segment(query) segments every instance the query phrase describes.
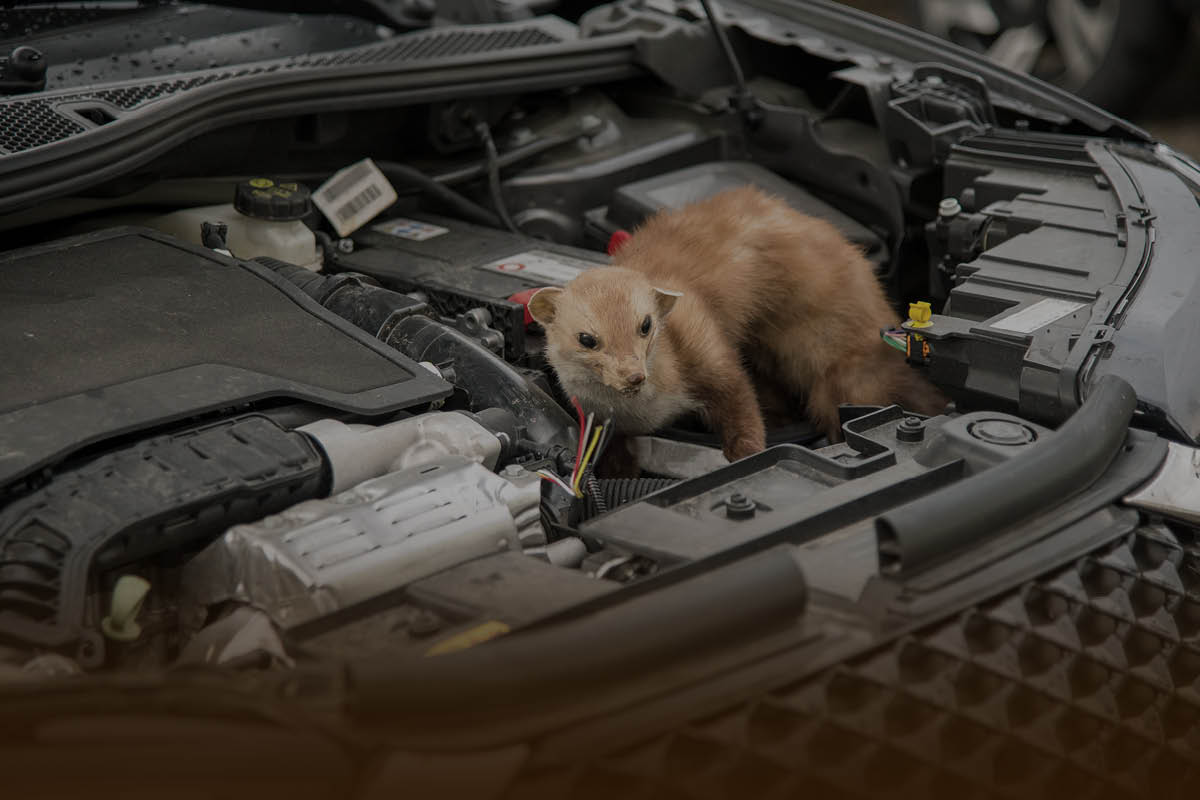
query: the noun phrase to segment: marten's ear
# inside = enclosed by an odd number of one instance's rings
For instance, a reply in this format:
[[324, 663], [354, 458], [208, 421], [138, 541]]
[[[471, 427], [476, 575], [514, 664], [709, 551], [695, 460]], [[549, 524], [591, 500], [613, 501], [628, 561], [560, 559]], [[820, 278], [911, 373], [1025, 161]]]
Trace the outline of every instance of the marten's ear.
[[660, 318], [667, 316], [675, 305], [677, 300], [682, 296], [681, 292], [663, 289], [654, 286], [654, 297], [656, 305]]
[[527, 307], [533, 319], [544, 326], [553, 322], [556, 314], [557, 301], [563, 290], [554, 286], [541, 289], [534, 293], [528, 302]]

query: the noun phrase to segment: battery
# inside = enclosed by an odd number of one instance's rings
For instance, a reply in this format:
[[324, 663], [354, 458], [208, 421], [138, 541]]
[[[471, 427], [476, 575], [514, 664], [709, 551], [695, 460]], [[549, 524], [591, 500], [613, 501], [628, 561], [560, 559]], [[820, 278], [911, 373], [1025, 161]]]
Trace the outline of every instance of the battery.
[[605, 242], [618, 229], [632, 231], [650, 216], [659, 211], [679, 209], [727, 190], [744, 186], [754, 186], [771, 195], [781, 198], [794, 209], [807, 215], [824, 219], [832, 224], [849, 240], [860, 247], [870, 261], [879, 264], [888, 256], [881, 237], [866, 226], [799, 186], [752, 162], [738, 161], [720, 161], [696, 165], [620, 186], [612, 194], [609, 205], [590, 211], [587, 220], [588, 239], [598, 244]]

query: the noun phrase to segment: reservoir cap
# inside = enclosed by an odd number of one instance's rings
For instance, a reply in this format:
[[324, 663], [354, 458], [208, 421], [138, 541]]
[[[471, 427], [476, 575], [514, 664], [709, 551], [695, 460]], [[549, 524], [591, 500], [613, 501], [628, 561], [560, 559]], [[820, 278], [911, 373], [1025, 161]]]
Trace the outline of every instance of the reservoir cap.
[[300, 219], [312, 211], [311, 193], [305, 185], [293, 181], [281, 182], [265, 177], [256, 177], [240, 183], [236, 186], [233, 204], [237, 211], [252, 218], [274, 221], [288, 221]]

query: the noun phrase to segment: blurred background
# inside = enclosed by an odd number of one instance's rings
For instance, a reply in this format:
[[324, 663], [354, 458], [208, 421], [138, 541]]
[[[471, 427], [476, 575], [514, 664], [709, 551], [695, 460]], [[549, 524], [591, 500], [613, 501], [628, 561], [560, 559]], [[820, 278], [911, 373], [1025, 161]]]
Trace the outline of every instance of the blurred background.
[[988, 55], [994, 60], [1058, 84], [1140, 125], [1179, 150], [1200, 159], [1200, 93], [1197, 89], [1200, 67], [1200, 3], [1193, 0], [844, 0], [846, 4], [922, 29]]

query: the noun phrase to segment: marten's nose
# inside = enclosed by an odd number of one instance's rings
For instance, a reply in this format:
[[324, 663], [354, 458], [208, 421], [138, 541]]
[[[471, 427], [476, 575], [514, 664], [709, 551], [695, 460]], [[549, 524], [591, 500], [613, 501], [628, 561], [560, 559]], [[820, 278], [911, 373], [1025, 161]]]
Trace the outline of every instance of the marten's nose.
[[643, 383], [645, 379], [643, 372], [635, 372], [627, 376], [626, 381], [632, 386], [637, 386]]

